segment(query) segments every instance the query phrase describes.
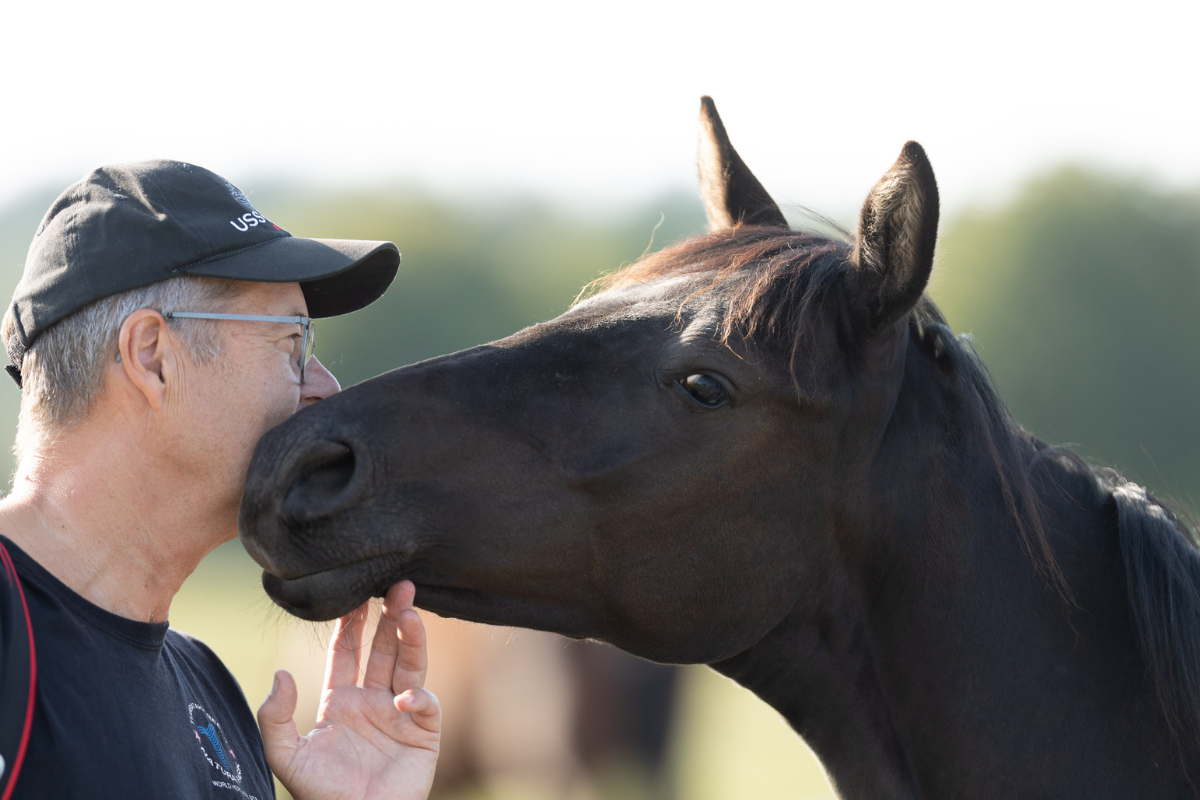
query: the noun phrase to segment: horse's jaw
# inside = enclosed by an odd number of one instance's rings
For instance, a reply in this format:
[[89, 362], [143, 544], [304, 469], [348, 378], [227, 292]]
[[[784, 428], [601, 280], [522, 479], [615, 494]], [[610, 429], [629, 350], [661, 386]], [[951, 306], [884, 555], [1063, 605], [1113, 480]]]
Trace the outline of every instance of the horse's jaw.
[[439, 615], [487, 624], [521, 627], [552, 632], [573, 638], [586, 638], [596, 635], [587, 615], [578, 609], [543, 601], [525, 599], [463, 587], [418, 560], [412, 561], [402, 554], [386, 554], [295, 577], [284, 578], [263, 570], [263, 587], [271, 600], [294, 616], [311, 621], [328, 621], [345, 615], [373, 597], [383, 597], [390, 586], [401, 580], [412, 579], [417, 588], [415, 606]]

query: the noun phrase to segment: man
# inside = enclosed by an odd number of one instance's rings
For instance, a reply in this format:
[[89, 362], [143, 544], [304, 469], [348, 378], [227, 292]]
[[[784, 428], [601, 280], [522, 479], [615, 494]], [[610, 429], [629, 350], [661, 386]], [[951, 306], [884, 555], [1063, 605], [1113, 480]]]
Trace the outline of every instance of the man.
[[[157, 161], [100, 168], [62, 194], [37, 229], [18, 288], [0, 329], [11, 362], [7, 369], [23, 388], [13, 492], [0, 502], [0, 534], [23, 591], [0, 591], [0, 622], [26, 604], [36, 650], [36, 697], [14, 798], [269, 798], [274, 794], [268, 765], [296, 798], [424, 798], [431, 784], [439, 743], [440, 712], [436, 699], [422, 688], [426, 666], [425, 640], [410, 581], [392, 586], [358, 686], [362, 613], [340, 620], [330, 649], [317, 729], [301, 738], [294, 722], [296, 683], [282, 670], [259, 712], [261, 735], [234, 679], [208, 647], [168, 627], [169, 604], [185, 579], [212, 548], [236, 536], [236, 517], [248, 462], [260, 435], [295, 411], [339, 390], [336, 380], [312, 355], [312, 318], [356, 311], [381, 296], [396, 274], [400, 256], [392, 243], [294, 238], [260, 214], [232, 184], [193, 164]], [[0, 646], [11, 643], [11, 631], [0, 629]]]

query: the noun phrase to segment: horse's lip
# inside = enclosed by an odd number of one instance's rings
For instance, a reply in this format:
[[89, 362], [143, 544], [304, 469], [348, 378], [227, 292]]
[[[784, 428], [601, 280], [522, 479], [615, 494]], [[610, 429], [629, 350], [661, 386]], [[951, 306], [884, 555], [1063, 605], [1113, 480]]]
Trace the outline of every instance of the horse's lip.
[[[311, 621], [325, 621], [343, 616], [374, 596], [382, 596], [391, 585], [398, 581], [397, 572], [408, 560], [408, 556], [396, 552], [370, 556], [296, 576], [282, 577], [267, 570], [263, 572], [263, 586], [270, 599], [293, 615]], [[344, 587], [336, 592], [328, 591], [327, 580], [337, 574]]]

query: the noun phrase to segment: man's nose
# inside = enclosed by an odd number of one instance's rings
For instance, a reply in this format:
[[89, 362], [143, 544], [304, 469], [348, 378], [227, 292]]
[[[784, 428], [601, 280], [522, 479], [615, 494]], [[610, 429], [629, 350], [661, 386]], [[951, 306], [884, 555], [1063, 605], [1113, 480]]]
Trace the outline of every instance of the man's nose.
[[337, 380], [327, 368], [314, 356], [306, 366], [304, 382], [301, 386], [301, 398], [299, 406], [301, 408], [316, 402], [340, 391], [340, 386]]

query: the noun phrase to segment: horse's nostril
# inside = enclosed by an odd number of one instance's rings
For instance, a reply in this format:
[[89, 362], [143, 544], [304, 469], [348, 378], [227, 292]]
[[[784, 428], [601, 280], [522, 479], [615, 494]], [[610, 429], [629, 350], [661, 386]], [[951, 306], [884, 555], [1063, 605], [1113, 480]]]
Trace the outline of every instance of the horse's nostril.
[[344, 443], [332, 441], [323, 441], [314, 444], [302, 457], [296, 469], [292, 471], [293, 478], [284, 498], [281, 510], [284, 516], [296, 520], [312, 519], [337, 512], [353, 501], [357, 484], [356, 478], [360, 466], [353, 449]]

